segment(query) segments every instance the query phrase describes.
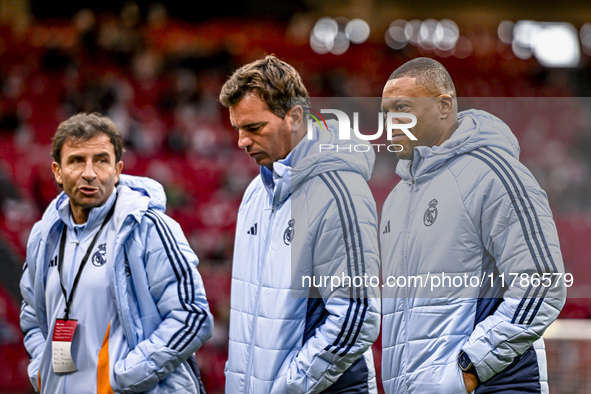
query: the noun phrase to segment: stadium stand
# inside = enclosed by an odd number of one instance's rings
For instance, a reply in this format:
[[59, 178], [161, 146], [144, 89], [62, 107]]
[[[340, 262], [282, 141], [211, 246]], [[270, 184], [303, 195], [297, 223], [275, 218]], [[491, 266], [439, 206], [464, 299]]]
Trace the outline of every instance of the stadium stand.
[[[224, 365], [227, 355], [231, 261], [236, 213], [244, 190], [259, 169], [238, 147], [226, 112], [216, 100], [226, 76], [239, 65], [272, 52], [298, 68], [313, 97], [350, 96], [379, 96], [388, 74], [407, 59], [419, 55], [415, 48], [393, 52], [380, 41], [352, 47], [342, 56], [314, 54], [307, 43], [289, 36], [283, 23], [254, 24], [247, 20], [218, 20], [194, 24], [157, 16], [132, 24], [112, 13], [96, 14], [86, 10], [69, 19], [35, 21], [24, 28], [17, 24], [0, 24], [0, 239], [4, 245], [0, 261], [11, 255], [13, 260], [24, 261], [26, 241], [31, 227], [59, 191], [50, 172], [50, 139], [60, 122], [78, 111], [99, 111], [113, 118], [126, 139], [125, 173], [152, 177], [164, 185], [168, 199], [168, 213], [180, 223], [201, 261], [200, 268], [216, 324], [214, 336], [197, 354], [207, 393], [222, 393], [224, 388]], [[438, 59], [448, 68], [458, 87], [458, 96], [478, 100], [466, 101], [501, 115], [522, 142], [522, 158], [548, 193], [555, 214], [566, 268], [581, 283], [591, 284], [589, 265], [591, 230], [591, 156], [590, 101], [576, 99], [577, 87], [563, 81], [561, 72], [542, 69], [534, 60], [507, 59], [496, 52], [482, 57]], [[18, 325], [19, 295], [11, 284], [1, 283], [0, 300], [0, 392], [25, 393], [30, 390], [25, 371], [27, 362]], [[398, 179], [392, 176], [394, 161], [383, 156], [370, 183], [379, 207]], [[561, 318], [591, 319], [591, 305], [588, 297], [569, 299]], [[374, 347], [377, 370], [381, 363], [379, 339]], [[560, 351], [550, 345], [549, 360], [556, 360]], [[516, 97], [524, 97], [518, 110], [510, 111]]]

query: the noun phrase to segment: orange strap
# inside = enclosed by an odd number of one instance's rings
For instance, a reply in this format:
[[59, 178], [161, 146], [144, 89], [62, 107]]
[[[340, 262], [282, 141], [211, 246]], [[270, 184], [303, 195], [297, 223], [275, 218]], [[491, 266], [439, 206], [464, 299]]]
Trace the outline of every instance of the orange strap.
[[102, 345], [101, 349], [99, 353], [97, 371], [97, 394], [114, 394], [112, 388], [110, 384], [110, 373], [109, 350], [110, 322], [109, 323]]

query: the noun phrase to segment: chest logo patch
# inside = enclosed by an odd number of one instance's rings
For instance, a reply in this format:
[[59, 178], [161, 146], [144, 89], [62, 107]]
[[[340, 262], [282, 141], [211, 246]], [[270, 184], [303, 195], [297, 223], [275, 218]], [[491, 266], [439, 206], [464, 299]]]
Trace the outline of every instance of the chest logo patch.
[[295, 234], [295, 228], [294, 230], [295, 221], [296, 220], [292, 219], [288, 221], [288, 226], [284, 233], [283, 238], [284, 242], [286, 245], [290, 245], [292, 241]]
[[92, 257], [92, 264], [98, 267], [103, 266], [106, 262], [106, 243], [102, 244], [98, 246], [98, 251], [94, 253]]
[[437, 203], [439, 202], [435, 199], [434, 199], [429, 202], [429, 208], [425, 211], [424, 216], [424, 224], [425, 226], [429, 226], [433, 225], [436, 220], [438, 216], [438, 211], [436, 207]]

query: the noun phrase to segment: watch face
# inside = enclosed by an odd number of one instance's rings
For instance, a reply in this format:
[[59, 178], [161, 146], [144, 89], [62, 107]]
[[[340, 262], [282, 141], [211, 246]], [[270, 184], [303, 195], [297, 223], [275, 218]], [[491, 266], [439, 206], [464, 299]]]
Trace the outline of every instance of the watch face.
[[458, 363], [460, 367], [463, 371], [466, 371], [472, 367], [472, 363], [470, 359], [466, 353], [462, 352], [461, 353], [458, 359]]

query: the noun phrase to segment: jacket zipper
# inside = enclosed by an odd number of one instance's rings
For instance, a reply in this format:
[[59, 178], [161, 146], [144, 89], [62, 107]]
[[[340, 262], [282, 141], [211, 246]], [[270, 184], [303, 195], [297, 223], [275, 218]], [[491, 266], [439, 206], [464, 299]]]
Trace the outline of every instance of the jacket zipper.
[[[124, 331], [126, 334], [128, 344], [130, 347], [130, 349], [134, 349], [137, 345], [135, 338], [129, 328], [128, 323], [125, 317], [130, 315], [129, 313], [123, 314], [123, 308], [125, 304], [122, 301], [122, 296], [123, 288], [117, 268], [117, 257], [124, 245], [117, 244], [116, 251], [113, 258], [115, 259], [114, 267], [113, 267], [115, 278], [116, 287], [116, 291], [118, 302], [117, 308]], [[126, 258], [124, 251], [124, 262]]]
[[[411, 177], [411, 182], [409, 194], [410, 194], [406, 219], [405, 226], [405, 240], [403, 246], [403, 267], [404, 271], [403, 274], [405, 278], [408, 278], [408, 270], [407, 247], [409, 239], [410, 233], [410, 223], [413, 199], [415, 188], [415, 181], [414, 177]], [[404, 359], [406, 363], [407, 358], [408, 348], [408, 329], [409, 309], [408, 300], [409, 296], [407, 286], [404, 289], [405, 298], [404, 299], [404, 310], [403, 317], [404, 315], [405, 335], [406, 337], [404, 349], [405, 356]], [[406, 392], [408, 392], [408, 383], [406, 378], [406, 374], [403, 374], [404, 378]]]
[[[127, 340], [130, 350], [135, 348], [138, 344], [136, 340], [135, 334], [129, 327], [128, 320], [124, 318], [132, 315], [126, 311], [128, 313], [123, 314], [123, 309], [125, 305], [122, 301], [123, 293], [127, 288], [127, 286], [123, 287], [118, 271], [117, 257], [123, 248], [123, 280], [126, 281], [125, 270], [125, 261], [127, 257], [126, 251], [124, 249], [124, 244], [126, 243], [129, 236], [135, 229], [136, 224], [132, 226], [131, 230], [125, 233], [125, 236], [121, 237], [121, 233], [117, 233], [115, 236], [115, 252], [113, 255], [114, 262], [113, 269], [115, 280], [116, 289], [115, 290], [118, 304], [116, 306]], [[125, 223], [130, 215], [127, 215], [122, 222]]]
[[267, 239], [266, 239], [264, 256], [259, 267], [257, 280], [258, 282], [255, 306], [255, 314], [253, 318], [253, 324], [252, 339], [249, 348], [249, 357], [245, 380], [245, 393], [248, 394], [250, 383], [250, 379], [252, 372], [252, 368], [254, 353], [254, 346], [255, 348], [257, 322], [259, 311], [260, 292], [262, 285], [261, 277], [269, 249], [275, 213], [275, 207], [273, 202], [271, 202], [271, 214], [269, 219], [269, 223], [267, 231]]

